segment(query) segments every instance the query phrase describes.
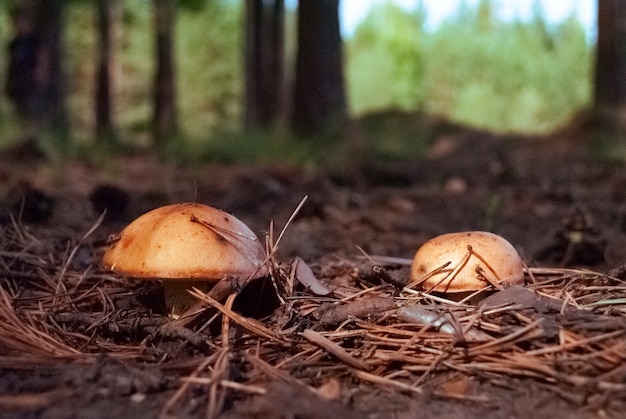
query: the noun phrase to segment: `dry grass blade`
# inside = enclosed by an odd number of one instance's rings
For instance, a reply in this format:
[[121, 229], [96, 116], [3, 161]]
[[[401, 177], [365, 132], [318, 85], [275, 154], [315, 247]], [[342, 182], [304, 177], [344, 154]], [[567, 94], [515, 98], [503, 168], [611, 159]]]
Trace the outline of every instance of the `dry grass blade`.
[[235, 390], [246, 393], [260, 395], [265, 395], [267, 392], [265, 388], [257, 386], [249, 385], [242, 384], [237, 382], [227, 380], [223, 380], [219, 383], [222, 387]]
[[418, 387], [396, 380], [391, 379], [368, 372], [360, 370], [354, 372], [355, 376], [361, 379], [372, 383], [390, 387], [395, 388], [401, 391], [405, 391], [418, 394], [422, 394], [423, 392], [422, 388]]
[[252, 333], [260, 337], [277, 342], [286, 342], [284, 337], [274, 332], [266, 327], [259, 321], [241, 315], [235, 312], [211, 298], [201, 291], [194, 287], [189, 293], [209, 306], [219, 310], [224, 315], [229, 317], [233, 321]]
[[295, 218], [304, 204], [308, 198], [306, 194], [294, 210], [290, 216], [275, 242], [271, 242], [271, 247], [268, 252], [268, 258], [266, 262], [275, 254], [278, 249], [278, 246], [288, 227]]
[[57, 288], [55, 294], [58, 294], [60, 291], [62, 282], [65, 275], [71, 263], [83, 242], [98, 228], [103, 221], [106, 215], [106, 209], [88, 230], [81, 238], [72, 250], [70, 254], [65, 262], [57, 279]]
[[483, 344], [476, 347], [470, 348], [469, 353], [471, 355], [477, 355], [486, 350], [495, 347], [503, 348], [505, 344], [511, 344], [517, 342], [520, 338], [529, 339], [543, 336], [545, 334], [541, 328], [542, 321], [544, 320], [540, 318], [524, 327], [521, 328], [505, 336]]
[[[542, 355], [550, 353], [554, 353], [565, 352], [573, 349], [582, 347], [594, 343], [598, 343], [602, 341], [622, 336], [626, 334], [626, 330], [617, 330], [615, 331], [571, 342], [550, 347], [527, 351], [527, 354], [532, 355]], [[602, 352], [597, 351], [599, 355]]]
[[302, 384], [291, 375], [275, 366], [248, 352], [247, 351], [244, 355], [246, 361], [258, 369], [264, 374], [269, 377], [273, 380], [283, 381], [292, 384]]
[[4, 289], [0, 286], [0, 340], [4, 349], [16, 353], [52, 357], [75, 358], [83, 357], [82, 353], [64, 343], [48, 333], [42, 331], [27, 323], [17, 315], [11, 304], [11, 299]]
[[[477, 375], [497, 379], [521, 377], [555, 388], [554, 392], [575, 393], [584, 404], [588, 394], [626, 398], [626, 291], [624, 282], [600, 273], [579, 269], [527, 268], [524, 293], [500, 291], [493, 305], [477, 307], [469, 301], [458, 302], [405, 287], [392, 288], [365, 275], [364, 265], [341, 258], [335, 266], [324, 265], [308, 283], [317, 279], [333, 293], [321, 298], [295, 278], [297, 267], [279, 264], [272, 259], [285, 232], [305, 200], [306, 196], [291, 216], [276, 241], [269, 231], [266, 255], [272, 280], [287, 283], [276, 290], [283, 303], [269, 322], [242, 316], [231, 309], [232, 297], [246, 278], [221, 282], [207, 295], [195, 289], [189, 292], [199, 300], [200, 311], [207, 307], [222, 321], [221, 334], [206, 326], [193, 332], [204, 345], [194, 347], [191, 363], [168, 370], [182, 372], [178, 388], [162, 409], [161, 417], [173, 417], [186, 408], [185, 398], [205, 397], [205, 417], [217, 417], [229, 403], [255, 394], [272, 398], [272, 383], [313, 390], [322, 383], [339, 379], [343, 396], [359, 386], [416, 394], [431, 393], [437, 396], [481, 402], [487, 399], [469, 394], [437, 392], [444, 377]], [[131, 317], [116, 300], [123, 294], [130, 298], [134, 291], [124, 280], [89, 270], [76, 272], [84, 242], [92, 229], [74, 246], [55, 247], [34, 237], [32, 233], [16, 224], [10, 230], [0, 224], [0, 273], [0, 365], [26, 369], [60, 359], [93, 361], [99, 353], [128, 359], [154, 349], [153, 362], [162, 357], [156, 338], [151, 348], [115, 339], [135, 333], [135, 322], [143, 321], [136, 310]], [[49, 395], [32, 393], [20, 398], [0, 398], [0, 406], [47, 404]], [[409, 260], [372, 256], [370, 262], [405, 266]], [[396, 307], [417, 307], [419, 318], [403, 317]], [[330, 322], [321, 315], [330, 307], [343, 315]], [[427, 319], [433, 313], [444, 313], [446, 322]], [[162, 323], [154, 322], [149, 327], [163, 332]], [[214, 351], [204, 359], [197, 351]], [[177, 325], [189, 321], [185, 318], [168, 324]], [[167, 337], [186, 340], [181, 334]]]
[[161, 411], [160, 418], [164, 418], [163, 419], [172, 417], [171, 412], [174, 407], [188, 390], [193, 383], [195, 378], [196, 378], [210, 365], [215, 362], [216, 357], [217, 358], [218, 354], [213, 354], [205, 359], [184, 381], [183, 379], [183, 383], [174, 394], [172, 397], [170, 397], [163, 407]]
[[[230, 359], [231, 352], [229, 338], [230, 318], [223, 315], [221, 337], [222, 335], [222, 347], [214, 354], [206, 359], [200, 364], [196, 368], [189, 376], [182, 379], [182, 384], [172, 397], [167, 401], [161, 412], [161, 418], [171, 417], [171, 412], [180, 401], [191, 385], [196, 384], [205, 385], [209, 387], [208, 394], [208, 399], [206, 409], [206, 418], [213, 418], [218, 417], [223, 408], [226, 395], [224, 391], [220, 391], [220, 387], [246, 391], [256, 393], [251, 387], [235, 383], [229, 380], [230, 367]], [[232, 304], [237, 294], [232, 293], [227, 299], [224, 309], [231, 311]], [[205, 377], [199, 376], [206, 370], [210, 370], [210, 377]]]
[[[230, 344], [229, 340], [230, 320], [229, 316], [222, 316], [222, 323], [221, 338], [222, 347], [212, 373], [208, 400], [206, 418], [216, 418], [223, 409], [225, 398], [225, 391], [219, 391], [220, 384], [229, 379], [230, 365]], [[227, 299], [224, 308], [232, 311], [232, 306], [237, 294], [233, 292]]]
[[0, 396], [0, 409], [6, 412], [14, 412], [17, 410], [37, 410], [48, 407], [73, 396], [74, 392], [72, 390], [63, 388], [37, 393], [27, 393], [11, 395], [4, 395]]
[[370, 370], [369, 366], [364, 362], [350, 355], [344, 348], [321, 335], [321, 334], [309, 329], [307, 329], [299, 334], [312, 343], [324, 350], [338, 359], [342, 362], [351, 367], [361, 370]]

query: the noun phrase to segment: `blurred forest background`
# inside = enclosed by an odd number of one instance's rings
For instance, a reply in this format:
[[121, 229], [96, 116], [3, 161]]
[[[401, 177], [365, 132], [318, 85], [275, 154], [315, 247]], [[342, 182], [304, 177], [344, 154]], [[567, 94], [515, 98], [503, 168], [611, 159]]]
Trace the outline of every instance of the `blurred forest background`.
[[[300, 0], [299, 11], [284, 6], [283, 0], [160, 0], [146, 1], [50, 0], [48, 16], [57, 16], [60, 62], [61, 116], [55, 129], [44, 129], [38, 134], [47, 151], [91, 154], [95, 146], [102, 150], [137, 149], [162, 144], [170, 155], [199, 159], [290, 158], [307, 160], [326, 139], [364, 137], [369, 147], [393, 156], [421, 152], [424, 139], [416, 135], [374, 135], [370, 125], [357, 127], [350, 121], [375, 119], [378, 114], [400, 114], [419, 127], [424, 118], [435, 116], [501, 133], [544, 134], [559, 128], [593, 105], [595, 45], [589, 43], [584, 29], [574, 16], [557, 23], [548, 23], [538, 5], [530, 21], [502, 21], [497, 18], [495, 0], [481, 0], [473, 6], [465, 5], [434, 30], [425, 30], [426, 10], [421, 6], [409, 12], [390, 2], [378, 2], [349, 38], [338, 39], [338, 0]], [[23, 124], [5, 90], [0, 95], [0, 148], [12, 145], [23, 136]], [[7, 47], [15, 35], [15, 6], [25, 1], [0, 2], [0, 43], [5, 47], [0, 58], [0, 80], [6, 80], [9, 59]], [[311, 89], [316, 74], [326, 75], [331, 84]], [[327, 112], [318, 122], [311, 116]], [[311, 137], [316, 141], [299, 140]]]

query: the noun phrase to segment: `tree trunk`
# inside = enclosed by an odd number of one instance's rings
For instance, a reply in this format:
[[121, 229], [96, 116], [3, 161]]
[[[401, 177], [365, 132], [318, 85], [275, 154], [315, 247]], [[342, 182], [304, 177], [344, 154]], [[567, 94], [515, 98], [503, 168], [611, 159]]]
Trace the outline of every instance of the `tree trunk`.
[[99, 44], [95, 104], [96, 128], [97, 135], [99, 140], [110, 141], [114, 140], [113, 108], [112, 99], [114, 62], [113, 61], [113, 26], [115, 22], [115, 17], [117, 5], [117, 0], [97, 0], [98, 34]]
[[47, 64], [47, 86], [46, 93], [49, 110], [47, 117], [49, 127], [56, 135], [59, 140], [65, 142], [69, 133], [69, 126], [65, 101], [65, 78], [62, 67], [63, 59], [63, 33], [64, 23], [63, 16], [64, 0], [39, 0], [40, 8], [39, 18], [44, 50], [44, 59]]
[[345, 91], [344, 87], [342, 47], [339, 20], [339, 0], [300, 0], [298, 8], [298, 48], [296, 60], [296, 69], [292, 123], [295, 132], [302, 135], [332, 135], [339, 132], [346, 116]]
[[39, 25], [37, 4], [33, 2], [20, 2], [14, 4], [11, 10], [13, 29], [12, 38], [9, 44], [9, 51], [6, 84], [6, 93], [13, 102], [20, 118], [29, 123], [42, 119], [46, 106], [44, 92], [45, 88], [42, 75], [45, 69], [42, 51], [43, 47]]
[[9, 64], [6, 85], [8, 95], [13, 101], [20, 116], [26, 124], [26, 135], [29, 140], [35, 139], [40, 129], [51, 129], [56, 132], [58, 138], [65, 139], [69, 130], [65, 105], [65, 82], [61, 64], [63, 48], [62, 43], [63, 15], [63, 0], [25, 0], [14, 3], [13, 16], [15, 31], [14, 36], [9, 46]]
[[598, 0], [598, 36], [596, 53], [595, 76], [595, 102], [596, 114], [600, 121], [612, 125], [617, 124], [622, 128], [626, 127], [626, 6], [622, 0]]
[[174, 39], [175, 14], [176, 0], [154, 0], [154, 12], [156, 36], [156, 72], [154, 86], [154, 109], [153, 126], [155, 142], [160, 145], [167, 143], [176, 133], [177, 128], [176, 103], [175, 74]]
[[284, 29], [284, 0], [246, 0], [245, 7], [245, 32], [246, 46], [245, 53], [245, 123], [248, 128], [268, 126], [276, 122], [280, 116], [283, 85]]

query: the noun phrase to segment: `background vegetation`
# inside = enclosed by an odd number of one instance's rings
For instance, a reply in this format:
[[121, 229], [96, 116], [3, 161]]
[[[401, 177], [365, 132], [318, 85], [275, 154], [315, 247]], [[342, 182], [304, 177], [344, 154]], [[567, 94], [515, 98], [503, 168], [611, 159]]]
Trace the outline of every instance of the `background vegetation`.
[[586, 42], [584, 28], [572, 17], [552, 27], [548, 25], [540, 9], [536, 8], [531, 22], [501, 22], [495, 16], [492, 2], [482, 1], [474, 8], [465, 6], [432, 33], [424, 31], [425, 11], [418, 9], [410, 15], [391, 3], [380, 3], [358, 28], [353, 39], [348, 41], [347, 80], [349, 85], [351, 109], [356, 115], [392, 107], [406, 110], [419, 109], [471, 125], [498, 131], [534, 133], [549, 131], [568, 121], [577, 111], [589, 105], [591, 97], [592, 46]]
[[[475, 7], [466, 6], [432, 32], [424, 30], [425, 10], [407, 12], [390, 3], [380, 3], [358, 27], [353, 37], [345, 40], [346, 75], [351, 113], [356, 117], [389, 109], [440, 115], [455, 121], [503, 132], [537, 133], [552, 130], [567, 122], [577, 112], [590, 104], [593, 46], [587, 43], [582, 26], [573, 17], [550, 27], [538, 8], [531, 22], [503, 22], [496, 19], [492, 1], [482, 1]], [[224, 142], [224, 131], [235, 132], [241, 128], [243, 92], [242, 2], [224, 1], [197, 2], [197, 7], [180, 8], [177, 23], [177, 72], [179, 117], [185, 144], [212, 147], [238, 143], [231, 134]], [[150, 1], [122, 2], [121, 22], [116, 36], [115, 119], [123, 141], [136, 145], [149, 144], [150, 99], [153, 69], [153, 35]], [[67, 9], [66, 31], [68, 90], [68, 105], [74, 142], [89, 144], [93, 139], [93, 112], [95, 65], [95, 13], [91, 2], [73, 1]], [[17, 123], [11, 106], [3, 92], [0, 96], [0, 145], [12, 141]], [[7, 10], [0, 6], [0, 40], [5, 47], [9, 40]], [[286, 60], [293, 61], [295, 29], [288, 23]], [[0, 61], [0, 76], [4, 82], [5, 63]], [[293, 11], [288, 11], [287, 22], [293, 22]]]

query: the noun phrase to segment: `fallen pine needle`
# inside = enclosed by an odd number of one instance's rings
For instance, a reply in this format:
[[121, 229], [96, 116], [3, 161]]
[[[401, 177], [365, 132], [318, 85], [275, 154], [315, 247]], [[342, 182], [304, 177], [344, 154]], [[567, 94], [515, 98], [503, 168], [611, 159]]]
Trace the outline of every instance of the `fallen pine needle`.
[[55, 404], [74, 395], [73, 391], [69, 389], [59, 389], [40, 393], [24, 393], [12, 395], [4, 395], [0, 396], [0, 408], [6, 412], [13, 410], [20, 409], [32, 410], [44, 408]]
[[[219, 384], [223, 387], [232, 389], [247, 393], [253, 394], [262, 395], [266, 394], [266, 389], [260, 386], [248, 385], [228, 380], [222, 380]], [[181, 379], [181, 381], [187, 383], [195, 384], [210, 385], [216, 381], [211, 377], [185, 377]]]
[[470, 355], [476, 355], [486, 349], [496, 346], [514, 342], [519, 338], [526, 334], [530, 334], [529, 338], [532, 337], [538, 337], [543, 335], [543, 331], [540, 326], [544, 319], [540, 318], [531, 323], [499, 339], [494, 340], [470, 349], [469, 352]]
[[369, 370], [369, 366], [365, 363], [349, 354], [346, 350], [339, 345], [326, 338], [321, 334], [310, 329], [307, 329], [299, 334], [309, 341], [337, 358], [346, 365], [362, 370]]
[[285, 338], [271, 330], [258, 321], [254, 319], [243, 316], [237, 313], [211, 298], [197, 288], [193, 288], [189, 293], [210, 306], [218, 310], [233, 321], [252, 333], [264, 338], [275, 341], [284, 342]]
[[414, 386], [398, 381], [387, 378], [380, 376], [364, 371], [355, 371], [354, 374], [359, 378], [366, 381], [376, 384], [391, 386], [403, 391], [406, 391], [419, 394], [423, 394], [422, 388]]

